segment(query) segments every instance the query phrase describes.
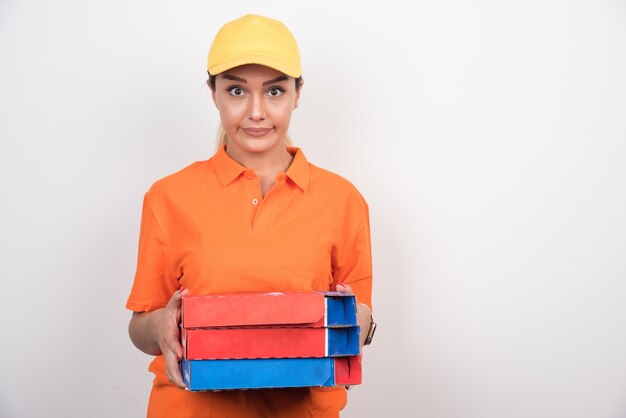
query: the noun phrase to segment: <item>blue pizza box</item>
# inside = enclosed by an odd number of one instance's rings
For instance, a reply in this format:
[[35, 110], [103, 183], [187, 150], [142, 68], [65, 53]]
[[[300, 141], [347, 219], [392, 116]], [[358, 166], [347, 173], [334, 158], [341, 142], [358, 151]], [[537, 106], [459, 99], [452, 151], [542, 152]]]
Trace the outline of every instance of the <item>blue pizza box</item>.
[[246, 389], [277, 388], [310, 387], [354, 385], [361, 383], [361, 356], [346, 356], [348, 357], [299, 358], [230, 359], [226, 360], [182, 360], [181, 365], [184, 382], [189, 391], [208, 391]]

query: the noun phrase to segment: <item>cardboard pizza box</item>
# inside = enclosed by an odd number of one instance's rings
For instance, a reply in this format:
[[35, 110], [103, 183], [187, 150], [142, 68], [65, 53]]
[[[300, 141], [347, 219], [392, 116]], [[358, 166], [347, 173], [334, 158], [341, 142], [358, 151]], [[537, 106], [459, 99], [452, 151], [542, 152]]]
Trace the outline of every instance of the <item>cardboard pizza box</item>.
[[202, 359], [273, 358], [314, 357], [330, 357], [359, 355], [359, 326], [338, 328], [305, 328], [301, 327], [287, 328], [221, 328], [199, 329], [181, 329], [181, 336], [184, 358], [197, 360]]
[[256, 293], [198, 296], [190, 296], [183, 299], [181, 324], [183, 328], [246, 327], [283, 327], [287, 326], [314, 327], [349, 327], [357, 325], [356, 314], [356, 300], [354, 295], [335, 292], [271, 292], [269, 293]]
[[205, 391], [247, 389], [329, 386], [357, 385], [361, 383], [361, 356], [356, 356], [344, 357], [261, 359], [200, 360], [182, 360], [181, 367], [184, 381], [189, 391]]

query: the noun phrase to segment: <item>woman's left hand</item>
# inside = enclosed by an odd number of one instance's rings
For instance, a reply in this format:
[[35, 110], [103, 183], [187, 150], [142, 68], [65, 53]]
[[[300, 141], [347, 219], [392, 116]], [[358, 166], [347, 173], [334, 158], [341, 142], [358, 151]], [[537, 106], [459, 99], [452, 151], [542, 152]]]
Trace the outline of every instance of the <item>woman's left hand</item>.
[[[357, 323], [360, 328], [360, 339], [359, 337], [360, 351], [361, 351], [368, 332], [371, 325], [371, 311], [368, 306], [357, 302]], [[353, 294], [351, 286], [346, 284], [338, 283], [337, 282], [336, 289], [337, 292], [349, 294]]]

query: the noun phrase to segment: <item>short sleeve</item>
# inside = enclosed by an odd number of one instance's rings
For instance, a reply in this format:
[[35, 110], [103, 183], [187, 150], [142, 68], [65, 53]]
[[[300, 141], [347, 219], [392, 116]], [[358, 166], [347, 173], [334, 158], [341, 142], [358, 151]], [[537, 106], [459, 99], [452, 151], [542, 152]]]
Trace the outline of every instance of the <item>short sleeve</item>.
[[179, 288], [179, 280], [172, 275], [168, 265], [168, 245], [152, 207], [148, 192], [144, 197], [140, 232], [137, 265], [133, 286], [127, 301], [126, 308], [138, 312], [154, 310], [166, 306], [173, 293]]
[[359, 303], [363, 303], [372, 309], [372, 267], [371, 244], [368, 205], [361, 200], [360, 210], [351, 212], [344, 223], [343, 237], [335, 247], [333, 253], [333, 283], [342, 283], [350, 285]]

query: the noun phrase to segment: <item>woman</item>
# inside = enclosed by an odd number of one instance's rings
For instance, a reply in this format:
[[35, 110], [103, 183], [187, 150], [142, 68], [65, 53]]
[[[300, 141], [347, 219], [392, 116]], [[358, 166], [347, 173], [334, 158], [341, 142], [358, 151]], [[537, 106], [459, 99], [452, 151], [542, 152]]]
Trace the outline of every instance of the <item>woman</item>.
[[372, 273], [367, 204], [356, 189], [341, 177], [309, 164], [301, 150], [290, 146], [287, 134], [292, 111], [297, 108], [302, 86], [299, 51], [293, 36], [281, 22], [259, 16], [247, 15], [224, 25], [214, 39], [208, 59], [209, 87], [222, 124], [219, 149], [211, 159], [195, 163], [156, 182], [145, 195], [141, 227], [137, 273], [126, 307], [134, 312], [128, 327], [132, 341], [143, 352], [157, 356], [150, 366], [155, 377], [148, 408], [149, 417], [337, 417], [347, 400], [346, 389], [342, 387], [257, 390], [196, 393], [184, 390], [178, 362], [182, 356], [178, 327], [181, 299], [187, 295], [253, 292], [331, 290], [354, 293], [358, 301], [358, 321], [362, 331], [362, 346], [368, 330], [373, 329], [370, 310]]

